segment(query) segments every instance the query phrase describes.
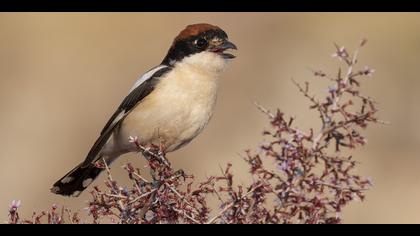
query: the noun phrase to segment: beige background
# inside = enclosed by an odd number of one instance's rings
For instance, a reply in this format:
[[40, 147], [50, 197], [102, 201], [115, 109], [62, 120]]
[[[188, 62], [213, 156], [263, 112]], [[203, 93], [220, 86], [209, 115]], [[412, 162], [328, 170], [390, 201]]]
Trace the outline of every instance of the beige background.
[[[270, 14], [244, 13], [117, 13], [47, 13], [1, 13], [0, 18], [0, 213], [0, 220], [6, 219], [8, 206], [13, 199], [22, 199], [21, 213], [29, 218], [32, 210], [42, 210], [55, 203], [81, 209], [89, 195], [85, 193], [78, 198], [65, 198], [48, 193], [51, 184], [83, 159], [102, 127], [139, 75], [162, 60], [174, 36], [189, 23], [207, 22], [218, 25], [224, 29], [239, 48], [236, 59], [231, 64], [222, 81], [215, 115], [207, 128], [192, 144], [169, 156], [174, 166], [195, 174], [198, 178], [217, 173], [220, 164], [233, 163], [240, 179], [244, 178], [247, 168], [238, 154], [247, 148], [255, 148], [261, 141], [260, 133], [267, 125], [265, 117], [257, 111], [252, 102], [256, 100], [270, 108], [279, 107], [288, 114], [297, 116], [297, 122], [304, 127], [315, 124], [317, 115], [306, 110], [306, 101], [300, 97], [290, 80], [291, 76], [299, 81], [312, 80], [308, 67], [332, 69], [338, 64], [329, 56], [334, 52], [333, 41], [353, 49], [363, 36], [369, 39], [366, 49], [361, 52], [361, 65], [368, 64], [377, 71], [372, 79], [364, 80], [364, 90], [380, 101], [380, 117], [391, 122], [392, 126], [373, 126], [368, 132], [369, 145], [354, 154], [362, 163], [359, 172], [373, 178], [375, 184], [364, 203], [353, 203], [344, 210], [345, 223], [420, 223], [420, 160], [418, 154], [420, 147], [420, 107], [418, 102], [420, 57], [420, 14], [379, 14], [274, 13]], [[128, 161], [144, 165], [135, 155], [127, 155], [112, 166], [115, 178], [125, 181], [121, 165]], [[324, 93], [325, 89], [317, 84], [314, 91]], [[98, 182], [104, 181], [102, 175]]]

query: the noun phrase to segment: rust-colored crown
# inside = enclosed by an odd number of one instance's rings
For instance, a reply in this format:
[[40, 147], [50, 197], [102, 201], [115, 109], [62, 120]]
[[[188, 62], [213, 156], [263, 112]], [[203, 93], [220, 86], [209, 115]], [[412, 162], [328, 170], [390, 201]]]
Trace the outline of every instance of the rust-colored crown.
[[177, 37], [176, 36], [175, 41], [182, 40], [192, 36], [195, 36], [203, 32], [205, 32], [209, 30], [222, 30], [218, 27], [210, 24], [203, 23], [199, 23], [201, 24], [196, 24], [188, 25], [185, 29], [181, 31]]

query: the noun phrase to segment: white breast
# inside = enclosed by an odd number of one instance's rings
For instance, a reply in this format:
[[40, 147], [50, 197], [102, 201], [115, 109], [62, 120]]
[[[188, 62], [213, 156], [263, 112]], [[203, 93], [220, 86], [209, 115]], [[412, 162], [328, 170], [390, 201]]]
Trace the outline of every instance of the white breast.
[[181, 62], [175, 64], [174, 68], [163, 77], [156, 87], [154, 91], [133, 109], [123, 122], [118, 134], [118, 146], [125, 151], [131, 151], [132, 144], [128, 142], [128, 136], [137, 136], [141, 142], [145, 145], [152, 143], [156, 144], [163, 143], [168, 151], [173, 151], [188, 143], [200, 133], [209, 121], [213, 113], [217, 95], [218, 79], [220, 74], [224, 69], [226, 62], [219, 56], [213, 53], [201, 53], [185, 59]]

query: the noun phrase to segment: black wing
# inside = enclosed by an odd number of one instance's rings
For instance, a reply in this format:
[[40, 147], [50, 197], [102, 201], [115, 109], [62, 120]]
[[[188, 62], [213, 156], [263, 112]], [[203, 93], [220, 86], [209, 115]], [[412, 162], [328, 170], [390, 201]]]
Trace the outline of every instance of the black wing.
[[99, 137], [94, 144], [88, 154], [82, 166], [85, 167], [92, 163], [96, 161], [99, 153], [110, 137], [114, 130], [132, 109], [133, 108], [148, 95], [153, 91], [160, 77], [161, 77], [172, 69], [171, 67], [164, 67], [157, 71], [148, 79], [131, 91], [128, 96], [127, 95], [116, 111], [111, 117], [101, 132]]

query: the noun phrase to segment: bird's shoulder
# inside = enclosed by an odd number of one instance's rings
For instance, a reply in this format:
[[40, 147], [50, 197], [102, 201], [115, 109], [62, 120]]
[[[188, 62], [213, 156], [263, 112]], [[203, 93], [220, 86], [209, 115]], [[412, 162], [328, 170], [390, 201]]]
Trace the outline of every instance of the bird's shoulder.
[[170, 71], [173, 68], [170, 66], [160, 65], [151, 69], [144, 74], [136, 81], [126, 97], [123, 100], [117, 109], [106, 124], [101, 132], [102, 135], [110, 127], [124, 118], [136, 104], [140, 102], [148, 95], [153, 91], [160, 78]]
[[164, 65], [160, 65], [155, 67], [154, 67], [139, 77], [132, 87], [129, 92], [129, 94], [135, 89], [139, 86], [143, 84], [145, 82], [151, 79], [160, 77], [170, 69], [172, 67]]

